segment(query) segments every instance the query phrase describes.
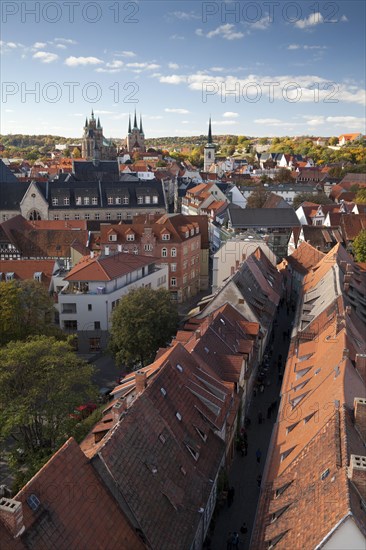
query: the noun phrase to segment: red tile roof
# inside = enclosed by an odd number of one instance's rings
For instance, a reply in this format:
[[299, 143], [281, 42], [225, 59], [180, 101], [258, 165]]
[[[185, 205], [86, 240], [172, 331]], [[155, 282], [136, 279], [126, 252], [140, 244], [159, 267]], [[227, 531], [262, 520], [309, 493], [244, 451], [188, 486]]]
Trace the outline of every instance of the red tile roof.
[[[41, 273], [41, 283], [48, 289], [49, 289], [55, 265], [55, 260], [0, 260], [0, 273], [5, 274], [13, 271], [15, 280], [33, 280], [35, 273]], [[4, 281], [4, 274], [2, 279]]]
[[[25, 531], [21, 537], [22, 544], [21, 548], [37, 548], [37, 550], [76, 550], [91, 548], [98, 550], [138, 550], [145, 547], [128, 522], [117, 503], [103, 484], [75, 441], [71, 437], [46, 464], [23, 488], [13, 499], [22, 503]], [[31, 495], [35, 495], [40, 502], [39, 508], [33, 512], [26, 500]]]
[[84, 257], [69, 273], [64, 279], [67, 281], [110, 281], [154, 263], [157, 259], [155, 258], [123, 253], [118, 253], [113, 255], [101, 257]]

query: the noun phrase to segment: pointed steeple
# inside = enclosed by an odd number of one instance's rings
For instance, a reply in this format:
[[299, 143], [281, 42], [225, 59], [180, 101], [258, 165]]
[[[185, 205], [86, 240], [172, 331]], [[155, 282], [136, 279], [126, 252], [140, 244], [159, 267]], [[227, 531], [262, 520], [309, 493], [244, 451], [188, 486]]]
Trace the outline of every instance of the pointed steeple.
[[134, 117], [134, 128], [138, 128], [137, 123], [136, 110], [135, 108]]
[[213, 143], [212, 138], [211, 121], [211, 117], [210, 115], [209, 121], [208, 138], [208, 144], [212, 144]]
[[128, 129], [128, 133], [131, 133], [131, 117], [129, 114], [129, 122]]
[[88, 121], [87, 116], [85, 122], [85, 127], [89, 126], [88, 125]]
[[142, 121], [142, 117], [140, 113], [140, 133], [143, 133]]
[[91, 114], [91, 119], [94, 120], [94, 113], [93, 108]]
[[100, 119], [98, 116], [97, 127], [98, 128], [100, 129], [101, 128]]

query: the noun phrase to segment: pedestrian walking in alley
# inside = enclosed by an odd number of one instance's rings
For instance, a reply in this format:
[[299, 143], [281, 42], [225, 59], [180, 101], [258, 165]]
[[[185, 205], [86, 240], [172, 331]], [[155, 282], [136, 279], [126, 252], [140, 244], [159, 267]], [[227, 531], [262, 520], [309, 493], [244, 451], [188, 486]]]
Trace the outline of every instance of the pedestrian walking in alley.
[[260, 388], [260, 392], [263, 393], [264, 391], [265, 386], [263, 385], [265, 384], [261, 383]]
[[258, 424], [262, 424], [263, 418], [262, 412], [260, 410], [258, 413]]
[[259, 464], [261, 460], [261, 456], [262, 454], [260, 448], [258, 448], [256, 452], [256, 459], [258, 464]]
[[242, 535], [246, 535], [248, 531], [248, 529], [246, 523], [247, 522], [243, 522], [242, 527], [241, 525], [240, 531]]
[[232, 548], [239, 548], [239, 536], [237, 532], [234, 532], [232, 536]]
[[259, 474], [256, 479], [257, 481], [257, 485], [260, 489], [261, 486], [262, 476], [263, 475]]

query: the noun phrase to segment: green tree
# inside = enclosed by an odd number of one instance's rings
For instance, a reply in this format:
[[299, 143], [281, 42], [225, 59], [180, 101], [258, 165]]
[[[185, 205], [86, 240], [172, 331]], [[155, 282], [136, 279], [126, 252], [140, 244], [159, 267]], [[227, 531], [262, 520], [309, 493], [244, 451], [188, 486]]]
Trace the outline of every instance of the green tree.
[[8, 282], [0, 282], [0, 343], [4, 344], [12, 340], [21, 340], [32, 334], [44, 334], [55, 335], [60, 334], [59, 329], [53, 324], [54, 318], [54, 302], [45, 288], [38, 282], [34, 280], [29, 280], [23, 281], [13, 280]]
[[364, 229], [358, 234], [353, 243], [353, 248], [352, 246], [354, 256], [356, 261], [359, 262], [366, 262], [366, 230]]
[[317, 204], [333, 204], [333, 201], [327, 197], [325, 193], [319, 193], [315, 195], [314, 195], [310, 193], [301, 193], [297, 195], [296, 195], [293, 202], [293, 207], [295, 210], [304, 202], [311, 202]]
[[280, 168], [274, 178], [274, 182], [282, 184], [283, 183], [293, 183], [294, 179], [294, 178], [289, 170], [285, 168]]
[[65, 148], [63, 155], [64, 153], [64, 157], [69, 158], [71, 157], [71, 153], [69, 148], [67, 148], [66, 150]]
[[143, 366], [152, 361], [158, 348], [166, 346], [177, 329], [178, 319], [177, 306], [171, 302], [169, 291], [162, 289], [156, 290], [145, 288], [139, 288], [130, 292], [122, 298], [113, 312], [111, 322], [111, 335], [110, 346], [119, 364], [126, 363], [128, 367], [132, 368], [139, 363]]
[[262, 208], [262, 207], [270, 195], [270, 191], [269, 193], [264, 187], [261, 186], [257, 188], [249, 195], [247, 202], [246, 208]]
[[75, 407], [97, 397], [97, 392], [90, 380], [95, 369], [76, 355], [69, 342], [46, 336], [33, 336], [24, 341], [10, 342], [0, 350], [0, 386], [2, 390], [0, 394], [0, 438], [13, 437], [25, 455], [35, 457], [49, 455], [69, 436], [72, 423], [69, 415]]
[[328, 143], [330, 144], [328, 145], [334, 146], [338, 145], [339, 141], [339, 138], [334, 136], [330, 138]]
[[358, 190], [355, 198], [355, 202], [358, 203], [366, 203], [366, 187], [365, 187]]
[[77, 159], [81, 158], [81, 154], [79, 149], [76, 147], [75, 147], [72, 152], [72, 157], [76, 159]]

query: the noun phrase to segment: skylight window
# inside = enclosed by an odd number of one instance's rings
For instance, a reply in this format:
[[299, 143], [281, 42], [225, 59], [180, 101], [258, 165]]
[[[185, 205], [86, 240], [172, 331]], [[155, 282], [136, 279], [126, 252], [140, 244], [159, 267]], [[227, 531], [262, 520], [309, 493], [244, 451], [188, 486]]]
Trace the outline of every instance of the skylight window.
[[197, 461], [199, 457], [199, 452], [194, 449], [188, 444], [186, 444], [186, 446], [188, 450], [193, 457], [195, 461]]
[[292, 481], [291, 481], [278, 488], [275, 492], [275, 498], [277, 498], [283, 494], [292, 483]]
[[281, 454], [281, 462], [287, 458], [294, 449], [296, 447], [293, 447], [285, 451]]
[[179, 372], [183, 372], [183, 368], [178, 362], [176, 366], [176, 367]]
[[162, 387], [161, 387], [160, 391], [163, 396], [165, 397], [167, 394], [166, 390]]
[[175, 415], [178, 420], [181, 421], [182, 419], [182, 417], [180, 413], [178, 412], [176, 412], [176, 415]]

